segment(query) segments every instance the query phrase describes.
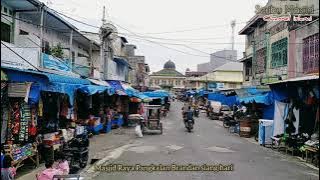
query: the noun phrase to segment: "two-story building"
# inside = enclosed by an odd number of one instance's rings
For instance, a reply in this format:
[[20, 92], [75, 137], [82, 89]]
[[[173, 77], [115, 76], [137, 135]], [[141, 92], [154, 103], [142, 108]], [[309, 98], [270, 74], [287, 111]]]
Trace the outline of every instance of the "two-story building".
[[[275, 21], [276, 20], [271, 21], [266, 19], [267, 15], [270, 17], [270, 14], [262, 14], [257, 13], [254, 17], [251, 18], [245, 26], [239, 33], [239, 35], [246, 35], [245, 51], [243, 54], [243, 58], [239, 60], [244, 63], [244, 85], [261, 85], [276, 81], [283, 80], [297, 75], [302, 76], [306, 73], [301, 67], [303, 66], [302, 55], [303, 49], [314, 48], [310, 52], [306, 50], [305, 54], [311, 54], [311, 56], [317, 55], [316, 45], [311, 45], [317, 40], [319, 29], [316, 25], [318, 24], [318, 18], [317, 13], [310, 14], [309, 20], [310, 18], [314, 22], [297, 21], [294, 14], [289, 15], [289, 20]], [[287, 2], [278, 2], [271, 0], [264, 7], [272, 6], [282, 8], [281, 5]], [[319, 9], [319, 5], [318, 1], [310, 1], [304, 2], [315, 9]], [[312, 43], [306, 43], [310, 41], [304, 39], [311, 37]], [[312, 71], [316, 71], [314, 65], [311, 66]], [[314, 64], [319, 62], [315, 60], [310, 60]], [[297, 3], [301, 3], [302, 1], [295, 2], [289, 2], [292, 4]], [[301, 4], [296, 4], [299, 8]], [[310, 62], [310, 61], [307, 60], [303, 63]]]
[[77, 28], [64, 19], [56, 12], [37, 0], [31, 1], [26, 0], [20, 1], [1, 0], [1, 66], [3, 67], [7, 66], [22, 69], [33, 69], [37, 68], [51, 72], [78, 76], [79, 75], [88, 77], [90, 73], [92, 58], [92, 51], [99, 49], [98, 44], [90, 40], [79, 32]]

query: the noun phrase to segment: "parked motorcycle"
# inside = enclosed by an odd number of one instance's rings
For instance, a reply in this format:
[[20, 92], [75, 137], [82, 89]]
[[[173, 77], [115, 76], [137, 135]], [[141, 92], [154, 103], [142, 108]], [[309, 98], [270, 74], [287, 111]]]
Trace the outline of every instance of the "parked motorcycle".
[[225, 115], [223, 118], [223, 126], [226, 128], [228, 128], [236, 125], [237, 123], [236, 119], [235, 121], [233, 117], [234, 116], [229, 115]]
[[87, 134], [80, 134], [82, 135], [78, 135], [74, 138], [65, 144], [62, 150], [69, 163], [70, 168], [71, 170], [81, 168], [85, 168], [87, 164], [89, 157], [89, 139]]

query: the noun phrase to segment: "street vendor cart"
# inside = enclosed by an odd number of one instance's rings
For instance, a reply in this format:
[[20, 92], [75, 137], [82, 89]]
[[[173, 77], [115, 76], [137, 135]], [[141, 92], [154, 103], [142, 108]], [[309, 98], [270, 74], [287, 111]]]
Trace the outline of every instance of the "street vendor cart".
[[161, 107], [162, 109], [161, 105], [146, 105], [145, 108], [146, 108], [147, 118], [146, 120], [142, 121], [141, 126], [142, 132], [143, 134], [157, 132], [161, 134], [163, 133], [163, 127], [161, 122], [160, 121]]

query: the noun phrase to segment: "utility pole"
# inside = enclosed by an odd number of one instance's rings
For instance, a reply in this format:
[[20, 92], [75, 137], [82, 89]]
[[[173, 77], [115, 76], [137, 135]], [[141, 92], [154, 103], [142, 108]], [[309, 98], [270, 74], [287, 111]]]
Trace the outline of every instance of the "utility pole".
[[269, 66], [271, 55], [270, 39], [270, 32], [266, 32], [265, 35], [265, 39], [266, 55], [265, 70], [266, 78], [267, 76], [267, 80], [269, 83]]
[[40, 41], [40, 45], [39, 60], [39, 64], [40, 68], [43, 68], [44, 67], [43, 58], [42, 52], [43, 50], [43, 30], [44, 14], [44, 6], [43, 3], [40, 7], [41, 16], [40, 17], [40, 39], [39, 37]]
[[70, 31], [69, 46], [69, 59], [70, 59], [72, 63], [72, 67], [73, 66], [75, 62], [73, 62], [72, 51], [73, 47], [72, 49], [73, 37], [73, 30]]
[[254, 41], [250, 42], [252, 43], [253, 54], [252, 61], [252, 72], [253, 80], [255, 80], [256, 72], [256, 65], [257, 67], [256, 60], [256, 42]]

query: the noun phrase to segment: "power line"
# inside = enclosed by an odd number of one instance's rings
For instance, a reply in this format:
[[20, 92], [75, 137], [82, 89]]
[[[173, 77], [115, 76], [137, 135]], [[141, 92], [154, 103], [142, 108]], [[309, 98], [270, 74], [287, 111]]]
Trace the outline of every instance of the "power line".
[[[187, 29], [174, 31], [159, 32], [153, 33], [144, 33], [147, 34], [168, 34], [182, 32], [187, 32], [200, 30], [209, 29], [220, 27], [225, 27], [230, 25], [228, 24], [223, 25], [209, 26], [208, 26], [196, 28]], [[239, 23], [235, 23], [238, 24], [243, 24], [247, 22], [241, 22]]]

